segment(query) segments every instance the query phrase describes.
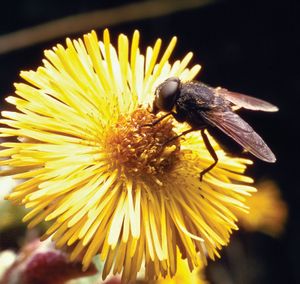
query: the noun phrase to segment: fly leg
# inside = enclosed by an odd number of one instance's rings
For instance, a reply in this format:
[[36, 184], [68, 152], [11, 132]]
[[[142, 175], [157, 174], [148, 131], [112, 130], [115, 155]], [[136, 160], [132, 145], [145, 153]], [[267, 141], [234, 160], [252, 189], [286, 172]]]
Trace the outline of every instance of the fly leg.
[[170, 112], [162, 116], [155, 120], [151, 123], [141, 125], [141, 127], [150, 127], [154, 126], [164, 119], [170, 115], [173, 115], [173, 112]]
[[169, 139], [161, 145], [163, 146], [163, 147], [170, 143], [171, 142], [181, 137], [182, 136], [183, 136], [189, 133], [197, 130], [198, 129], [191, 128], [187, 130], [182, 132], [182, 133], [173, 137]]
[[[171, 138], [164, 143], [163, 146], [167, 145], [167, 144], [176, 139], [180, 138], [180, 137], [185, 135], [191, 132], [203, 129], [205, 128], [205, 125], [200, 125], [200, 124], [195, 127], [196, 126], [193, 126], [189, 129], [185, 131], [184, 131], [180, 134]], [[171, 112], [171, 113], [175, 119], [179, 122], [183, 122], [186, 121], [187, 113], [183, 111], [176, 113], [175, 112]]]
[[214, 160], [214, 163], [212, 164], [207, 168], [201, 171], [200, 176], [200, 181], [202, 181], [204, 174], [205, 174], [215, 167], [218, 161], [218, 159], [217, 155], [208, 138], [208, 137], [204, 131], [204, 129], [202, 129], [201, 132], [201, 134], [203, 138], [204, 143], [207, 149], [211, 156]]

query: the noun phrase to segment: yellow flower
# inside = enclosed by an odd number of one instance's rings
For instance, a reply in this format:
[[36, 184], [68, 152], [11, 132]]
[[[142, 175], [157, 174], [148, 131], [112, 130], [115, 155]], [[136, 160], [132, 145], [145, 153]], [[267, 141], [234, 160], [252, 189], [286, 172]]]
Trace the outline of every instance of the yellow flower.
[[153, 100], [155, 88], [168, 77], [177, 76], [184, 81], [192, 80], [200, 69], [199, 64], [188, 70], [187, 66], [193, 54], [188, 52], [183, 61], [168, 62], [176, 41], [174, 36], [163, 55], [159, 55], [162, 41], [158, 39], [153, 47], [148, 47], [144, 56], [139, 49], [139, 32], [134, 32], [131, 45], [126, 35], [119, 35], [117, 50], [112, 46], [108, 30], [104, 30], [103, 42], [98, 40], [95, 32], [85, 35], [83, 40], [66, 40], [66, 48], [60, 45], [46, 51], [42, 66], [35, 71], [21, 72], [21, 76], [28, 82], [15, 84], [17, 96], [10, 96], [6, 100], [15, 106], [18, 112], [3, 111], [1, 123], [7, 126], [0, 129], [2, 138], [12, 136], [10, 141], [1, 144], [5, 149], [0, 152], [0, 156], [5, 158], [0, 164], [9, 167], [1, 175], [10, 175], [22, 181], [7, 198], [17, 205], [23, 205], [31, 211], [22, 219], [32, 227], [45, 220], [52, 224], [41, 239], [51, 237], [58, 247], [68, 246], [71, 250], [70, 259], [82, 258], [84, 270], [89, 266], [94, 256], [98, 254], [104, 262], [103, 279], [111, 272], [121, 273], [124, 281], [134, 280], [143, 263], [147, 279], [155, 279], [160, 276], [175, 275], [177, 267], [177, 246], [191, 269], [205, 263], [207, 256], [214, 259], [221, 247], [228, 244], [231, 231], [237, 229], [234, 209], [247, 210], [243, 200], [255, 189], [247, 184], [253, 180], [243, 175], [249, 160], [228, 157], [216, 142], [212, 141], [219, 158], [217, 166], [204, 176], [203, 183], [199, 179], [199, 173], [213, 162], [198, 132], [192, 133], [186, 137], [175, 140], [167, 147], [162, 144], [188, 126], [166, 119], [153, 127], [139, 127], [156, 119], [147, 109]]
[[257, 188], [258, 190], [251, 198], [247, 199], [246, 204], [249, 208], [249, 213], [239, 212], [235, 212], [238, 217], [241, 227], [248, 231], [260, 231], [271, 236], [276, 237], [283, 233], [286, 221], [288, 214], [288, 208], [286, 203], [281, 199], [280, 192], [278, 187], [272, 180], [267, 180], [257, 184]]

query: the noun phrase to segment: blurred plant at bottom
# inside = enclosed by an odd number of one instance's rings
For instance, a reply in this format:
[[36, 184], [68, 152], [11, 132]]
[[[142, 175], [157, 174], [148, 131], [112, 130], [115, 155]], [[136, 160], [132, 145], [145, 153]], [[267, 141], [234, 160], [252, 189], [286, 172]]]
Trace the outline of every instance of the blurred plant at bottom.
[[[41, 242], [37, 239], [25, 245], [18, 254], [14, 256], [12, 251], [5, 251], [0, 254], [0, 260], [2, 264], [10, 263], [2, 273], [0, 283], [3, 284], [11, 283], [26, 284], [49, 284], [54, 283], [58, 284], [62, 283], [66, 283], [67, 280], [96, 274], [97, 270], [94, 265], [90, 266], [88, 270], [82, 272], [82, 266], [80, 262], [69, 262], [67, 258], [67, 254], [60, 250], [56, 250], [50, 241]], [[91, 277], [87, 283], [95, 283]]]
[[[15, 283], [22, 284], [49, 284], [53, 283], [58, 284], [62, 283], [75, 284], [87, 284], [91, 283], [106, 284], [115, 284], [122, 283], [120, 277], [111, 275], [106, 281], [101, 280], [101, 271], [103, 267], [103, 263], [96, 263], [86, 271], [82, 271], [82, 266], [80, 262], [69, 262], [67, 254], [54, 248], [54, 244], [50, 241], [40, 242], [37, 238], [29, 243], [25, 244], [18, 254], [10, 250], [5, 250], [0, 253], [0, 261], [1, 265], [0, 272], [0, 284], [11, 284]], [[209, 283], [205, 279], [203, 266], [199, 267], [191, 272], [186, 261], [178, 257], [177, 272], [173, 278], [169, 277], [160, 279], [155, 281], [151, 281], [137, 280], [136, 284], [170, 284], [183, 283], [204, 284]], [[142, 270], [140, 273], [140, 279], [144, 278]], [[95, 258], [95, 263], [100, 259]]]

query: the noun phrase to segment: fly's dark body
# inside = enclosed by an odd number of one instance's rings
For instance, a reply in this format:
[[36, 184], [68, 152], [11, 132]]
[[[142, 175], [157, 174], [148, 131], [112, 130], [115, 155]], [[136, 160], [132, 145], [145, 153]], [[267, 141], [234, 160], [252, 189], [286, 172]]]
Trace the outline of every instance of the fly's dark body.
[[200, 82], [190, 82], [188, 83], [182, 84], [179, 96], [177, 98], [175, 105], [176, 113], [182, 118], [181, 122], [186, 121], [196, 130], [197, 128], [201, 129], [203, 125], [207, 125], [202, 115], [203, 112], [208, 112], [213, 109], [217, 109], [220, 111], [230, 111], [229, 102], [223, 99], [222, 97], [216, 96], [211, 88]]
[[240, 108], [244, 108], [252, 110], [273, 112], [278, 110], [277, 107], [265, 101], [256, 98], [233, 92], [227, 90], [222, 88], [213, 88], [202, 83], [195, 81], [183, 83], [176, 76], [168, 79], [157, 87], [153, 104], [153, 113], [156, 114], [161, 111], [167, 113], [155, 121], [152, 125], [157, 123], [169, 115], [171, 115], [179, 122], [187, 122], [192, 128], [171, 139], [172, 140], [193, 131], [200, 130], [205, 144], [214, 161], [212, 165], [205, 169], [200, 174], [200, 179], [217, 164], [218, 158], [204, 130], [209, 127], [216, 127], [229, 136], [244, 148], [261, 160], [272, 163], [276, 161], [275, 156], [260, 136], [254, 131], [252, 127], [234, 112]]

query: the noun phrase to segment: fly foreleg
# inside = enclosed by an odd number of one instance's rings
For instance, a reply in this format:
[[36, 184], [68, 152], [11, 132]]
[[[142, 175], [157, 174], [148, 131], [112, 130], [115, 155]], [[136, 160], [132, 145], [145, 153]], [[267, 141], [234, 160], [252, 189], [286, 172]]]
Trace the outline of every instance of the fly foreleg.
[[154, 126], [160, 122], [167, 117], [174, 114], [172, 113], [174, 112], [170, 112], [162, 116], [150, 123], [141, 125], [141, 127], [150, 127]]

